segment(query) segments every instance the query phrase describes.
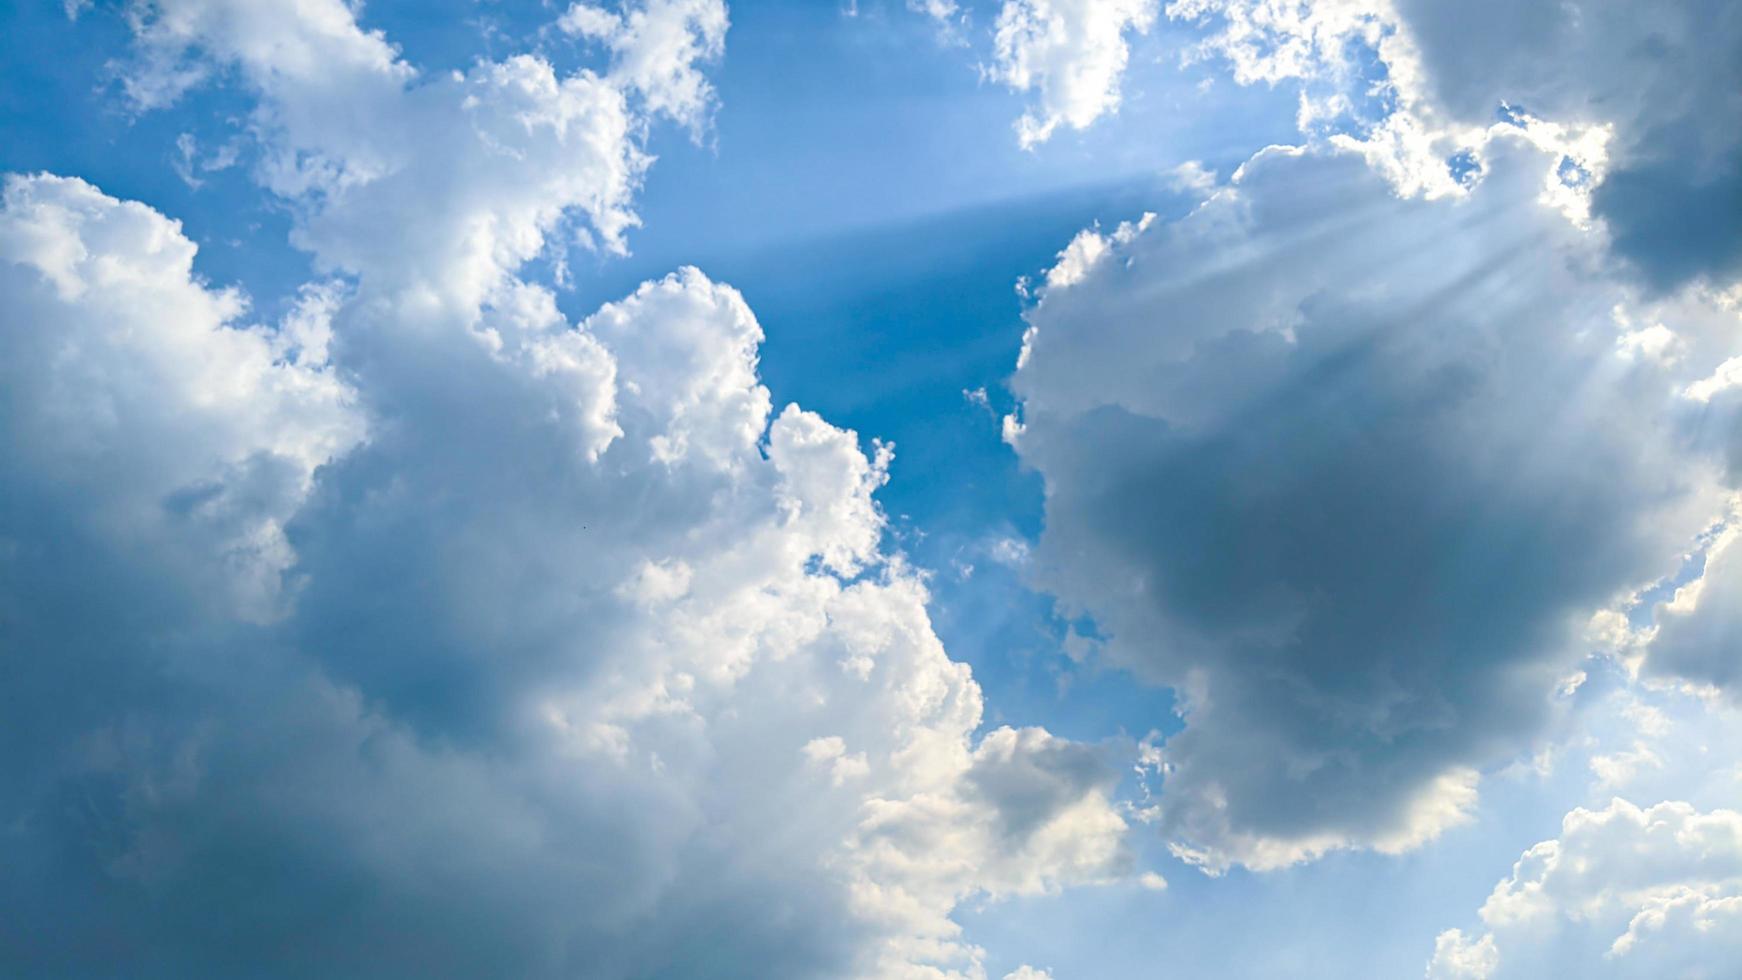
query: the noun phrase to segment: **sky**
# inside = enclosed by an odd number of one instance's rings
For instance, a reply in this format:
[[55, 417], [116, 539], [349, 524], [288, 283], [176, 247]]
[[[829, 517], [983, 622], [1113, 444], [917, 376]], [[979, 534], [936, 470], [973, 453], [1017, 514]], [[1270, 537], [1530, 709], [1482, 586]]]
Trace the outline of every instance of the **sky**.
[[839, 977], [1022, 980], [1131, 977], [1742, 978], [1742, 8], [1722, 0], [1321, 0], [31, 0], [0, 8], [0, 974], [19, 977]]

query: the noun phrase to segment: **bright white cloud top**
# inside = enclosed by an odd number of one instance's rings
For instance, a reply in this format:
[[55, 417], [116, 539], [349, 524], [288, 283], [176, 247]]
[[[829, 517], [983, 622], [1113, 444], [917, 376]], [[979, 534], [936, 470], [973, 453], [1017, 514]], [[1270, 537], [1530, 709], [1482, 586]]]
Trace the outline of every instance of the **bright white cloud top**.
[[1047, 141], [1061, 124], [1080, 131], [1120, 105], [1120, 82], [1129, 57], [1128, 34], [1147, 32], [1157, 16], [1157, 0], [1006, 0], [1000, 9], [994, 31], [995, 57], [989, 76], [1018, 91], [1033, 91], [1036, 102], [1017, 122], [1018, 139], [1025, 148]]
[[[276, 313], [211, 268], [233, 246], [196, 237], [138, 181], [13, 167], [0, 202], [0, 836], [0, 973], [19, 976], [896, 977], [1024, 980], [1125, 974], [1171, 955], [1113, 956], [1222, 889], [1290, 889], [1307, 925], [1340, 915], [1338, 899], [1443, 850], [1477, 860], [1487, 899], [1449, 885], [1428, 929], [1393, 939], [1429, 977], [1726, 977], [1742, 957], [1742, 331], [1742, 17], [1730, 3], [1502, 3], [1460, 15], [1409, 0], [1019, 0], [852, 5], [843, 31], [912, 31], [972, 83], [1003, 136], [985, 157], [1021, 168], [1133, 122], [1121, 107], [1139, 69], [1197, 73], [1183, 91], [1274, 89], [1290, 102], [1299, 145], [1226, 144], [1153, 161], [1155, 208], [1060, 237], [1050, 266], [1016, 285], [1003, 372], [950, 389], [1036, 500], [1034, 534], [1000, 515], [952, 588], [1015, 590], [1049, 607], [1056, 703], [1080, 677], [1172, 694], [1175, 711], [1115, 700], [1056, 717], [997, 703], [1003, 677], [944, 639], [936, 579], [907, 549], [927, 534], [886, 514], [894, 448], [774, 394], [761, 359], [772, 338], [744, 292], [680, 261], [575, 312], [573, 284], [628, 261], [649, 205], [673, 140], [713, 153], [735, 93], [725, 0], [603, 0], [549, 8], [516, 40], [482, 20], [476, 48], [448, 65], [341, 0], [144, 0], [101, 15], [126, 41], [103, 56], [108, 106], [130, 125], [213, 116], [234, 132], [221, 149], [171, 125], [161, 168], [195, 194], [218, 171], [246, 181], [301, 264]], [[1376, 960], [1315, 961], [1302, 943], [1258, 966], [1229, 943], [1283, 943], [1243, 921], [1187, 935], [1232, 975], [1364, 975]], [[1024, 924], [1057, 917], [1067, 934], [1024, 944]]]
[[1602, 810], [1577, 809], [1566, 816], [1560, 837], [1537, 844], [1525, 853], [1478, 911], [1487, 931], [1475, 939], [1454, 928], [1439, 936], [1428, 975], [1433, 978], [1487, 978], [1540, 976], [1557, 972], [1634, 977], [1717, 977], [1742, 960], [1742, 813], [1727, 809], [1701, 813], [1685, 803], [1667, 802], [1643, 809], [1618, 797]]

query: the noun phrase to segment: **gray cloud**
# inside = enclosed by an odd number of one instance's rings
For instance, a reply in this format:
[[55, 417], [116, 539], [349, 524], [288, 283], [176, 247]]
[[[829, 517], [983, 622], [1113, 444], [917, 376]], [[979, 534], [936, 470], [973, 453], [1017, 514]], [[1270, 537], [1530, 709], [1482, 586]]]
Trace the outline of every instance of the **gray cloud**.
[[1458, 821], [1474, 800], [1477, 770], [1523, 751], [1552, 714], [1555, 680], [1578, 662], [1583, 622], [1617, 595], [1672, 568], [1681, 549], [1724, 508], [1717, 462], [1674, 422], [1680, 405], [1664, 366], [1618, 355], [1615, 307], [1638, 299], [1604, 277], [1591, 240], [1535, 201], [1536, 155], [1522, 149], [1495, 154], [1489, 179], [1468, 201], [1400, 200], [1355, 157], [1272, 151], [1250, 162], [1238, 182], [1176, 225], [1129, 226], [1062, 253], [1074, 272], [1054, 277], [1029, 315], [1030, 335], [1013, 385], [1022, 402], [1016, 450], [1047, 479], [1047, 528], [1036, 554], [1037, 582], [1102, 625], [1115, 661], [1187, 695], [1186, 729], [1165, 744], [1160, 819], [1181, 854], [1210, 865], [1276, 866], [1341, 846], [1407, 848]]
[[1574, 3], [1486, 3], [1449, 8], [1444, 5], [1405, 0], [1397, 8], [1421, 54], [1429, 88], [1446, 109], [1459, 118], [1483, 123], [1504, 103], [1559, 122], [1612, 125], [1614, 133], [1610, 167], [1593, 194], [1593, 212], [1608, 224], [1615, 248], [1659, 288], [1666, 290], [1698, 276], [1726, 282], [1742, 270], [1742, 179], [1742, 11], [1721, 0], [1699, 0], [1643, 5], [1616, 0], [1584, 0]]

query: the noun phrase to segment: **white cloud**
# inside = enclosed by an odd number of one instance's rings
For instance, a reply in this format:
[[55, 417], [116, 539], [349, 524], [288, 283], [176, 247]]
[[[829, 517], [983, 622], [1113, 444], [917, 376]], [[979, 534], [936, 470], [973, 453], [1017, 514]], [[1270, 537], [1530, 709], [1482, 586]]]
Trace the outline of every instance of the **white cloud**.
[[[19, 379], [6, 415], [11, 484], [26, 488], [32, 524], [6, 523], [8, 580], [42, 553], [74, 564], [41, 580], [8, 617], [25, 641], [64, 650], [9, 678], [14, 695], [43, 697], [112, 660], [125, 670], [88, 676], [99, 710], [15, 716], [32, 750], [9, 803], [7, 848], [69, 854], [29, 917], [57, 917], [44, 942], [96, 927], [83, 881], [130, 880], [162, 901], [121, 904], [123, 922], [154, 934], [144, 973], [214, 969], [224, 949], [163, 911], [211, 902], [213, 882], [235, 849], [300, 856], [219, 915], [220, 933], [272, 941], [282, 902], [347, 911], [298, 919], [298, 941], [325, 952], [322, 973], [359, 975], [445, 956], [462, 973], [641, 975], [710, 972], [717, 927], [733, 931], [733, 962], [771, 964], [767, 973], [980, 974], [980, 956], [948, 916], [964, 897], [1036, 892], [1130, 873], [1110, 767], [1099, 750], [1026, 728], [976, 737], [980, 690], [931, 633], [918, 576], [878, 550], [883, 518], [872, 501], [889, 459], [861, 453], [856, 437], [792, 406], [775, 416], [753, 372], [760, 329], [737, 293], [687, 269], [569, 325], [535, 285], [502, 287], [506, 300], [447, 323], [383, 298], [366, 276], [351, 295], [313, 288], [280, 331], [232, 326], [241, 301], [190, 279], [193, 248], [167, 219], [71, 180], [13, 180], [0, 226]], [[209, 608], [196, 593], [253, 565], [276, 613], [256, 634], [238, 633], [250, 609]], [[61, 792], [94, 794], [119, 806], [72, 822], [44, 819]], [[129, 678], [174, 668], [181, 676], [175, 696]], [[74, 627], [58, 610], [92, 602], [106, 613]], [[417, 921], [419, 950], [377, 944]], [[52, 537], [70, 522], [85, 522], [81, 549]]]
[[1711, 375], [1689, 384], [1683, 393], [1690, 399], [1703, 403], [1709, 403], [1717, 395], [1735, 388], [1742, 387], [1742, 354], [1727, 360], [1715, 368]]
[[632, 200], [650, 160], [640, 143], [651, 118], [663, 114], [696, 128], [704, 123], [713, 95], [696, 64], [719, 55], [727, 23], [719, 0], [656, 2], [632, 8], [610, 23], [611, 69], [603, 76], [585, 68], [562, 76], [543, 58], [525, 53], [435, 77], [421, 77], [380, 34], [364, 31], [339, 0], [225, 5], [204, 0], [155, 0], [134, 14], [138, 55], [124, 67], [123, 81], [140, 106], [162, 106], [218, 68], [233, 67], [259, 100], [249, 125], [262, 150], [255, 176], [264, 186], [293, 203], [298, 221], [293, 240], [324, 267], [365, 276], [422, 302], [474, 308], [508, 271], [537, 255], [559, 231], [606, 250], [623, 251], [626, 231], [637, 223]]
[[1644, 672], [1653, 677], [1676, 679], [1723, 689], [1742, 701], [1742, 544], [1742, 521], [1734, 515], [1704, 550], [1704, 561], [1700, 576], [1677, 589], [1669, 601], [1658, 604], [1654, 611], [1655, 627], [1644, 644]]
[[989, 549], [989, 556], [998, 563], [1012, 567], [1021, 567], [1029, 561], [1031, 549], [1027, 542], [1020, 539], [1008, 537], [1000, 537], [992, 542]]
[[1217, 174], [1204, 166], [1200, 161], [1189, 160], [1173, 168], [1165, 175], [1168, 185], [1178, 192], [1196, 198], [1207, 198], [1215, 191], [1219, 184]]
[[0, 278], [8, 310], [0, 377], [4, 377], [11, 480], [24, 514], [57, 498], [77, 514], [82, 533], [125, 540], [229, 597], [251, 618], [272, 618], [281, 606], [292, 556], [283, 528], [309, 491], [316, 468], [357, 445], [365, 429], [352, 391], [329, 365], [322, 334], [331, 315], [329, 290], [311, 288], [280, 329], [247, 323], [244, 296], [204, 285], [192, 270], [195, 247], [175, 224], [145, 206], [108, 197], [84, 181], [42, 175], [6, 177], [0, 221]]
[[962, 12], [955, 0], [907, 0], [908, 9], [917, 13], [921, 13], [935, 20], [942, 22], [950, 22]]
[[[1363, 156], [1402, 193], [1456, 197], [1481, 170], [1497, 139], [1523, 138], [1551, 153], [1541, 195], [1578, 221], [1600, 218], [1617, 251], [1660, 289], [1705, 276], [1722, 284], [1742, 270], [1742, 233], [1717, 213], [1732, 211], [1742, 176], [1742, 122], [1733, 95], [1742, 79], [1742, 19], [1727, 5], [1701, 0], [1642, 5], [1616, 0], [1498, 0], [1453, 8], [1421, 0], [1351, 0], [1306, 4], [1245, 0], [1173, 0], [1168, 16], [1203, 24], [1210, 33], [1192, 55], [1225, 59], [1239, 83], [1298, 83], [1302, 132]], [[1689, 80], [1685, 64], [1722, 66]]]
[[1016, 91], [1034, 93], [1034, 103], [1017, 122], [1018, 140], [1025, 149], [1047, 141], [1061, 124], [1082, 131], [1100, 117], [1118, 110], [1121, 99], [1120, 82], [1129, 58], [1128, 33], [1146, 34], [1157, 16], [1158, 0], [1004, 0], [994, 27], [994, 61], [988, 76]]
[[1434, 952], [1427, 971], [1428, 980], [1485, 980], [1492, 975], [1499, 963], [1499, 956], [1491, 934], [1473, 940], [1465, 936], [1461, 930], [1455, 928], [1444, 931], [1436, 938]]
[[1079, 235], [1027, 314], [1028, 332], [1012, 387], [1021, 402], [1010, 441], [1047, 482], [1047, 524], [1031, 565], [1037, 582], [1059, 597], [1064, 614], [1094, 616], [1113, 662], [1182, 692], [1185, 727], [1162, 750], [1157, 820], [1179, 856], [1208, 867], [1278, 867], [1344, 846], [1396, 852], [1423, 844], [1473, 812], [1479, 772], [1527, 751], [1560, 711], [1553, 691], [1583, 657], [1580, 625], [1613, 598], [1674, 569], [1690, 540], [1727, 506], [1720, 454], [1690, 444], [1679, 386], [1709, 371], [1721, 344], [1690, 342], [1687, 363], [1617, 356], [1619, 302], [1694, 338], [1705, 336], [1692, 299], [1660, 305], [1602, 272], [1601, 243], [1533, 202], [1541, 152], [1516, 145], [1490, 158], [1488, 179], [1465, 198], [1400, 199], [1359, 160], [1318, 150], [1267, 150], [1188, 217], [1114, 236]]
[[1625, 357], [1646, 357], [1661, 361], [1672, 362], [1678, 358], [1683, 345], [1678, 336], [1662, 324], [1654, 324], [1625, 332], [1617, 341], [1617, 349]]
[[[0, 856], [32, 896], [4, 912], [32, 940], [5, 955], [23, 971], [113, 972], [115, 956], [141, 977], [250, 972], [270, 948], [283, 975], [472, 975], [717, 976], [725, 963], [762, 976], [865, 975], [984, 976], [983, 957], [949, 917], [963, 899], [1043, 891], [1134, 874], [1104, 750], [1022, 728], [979, 735], [980, 688], [932, 632], [921, 576], [882, 548], [884, 519], [872, 496], [886, 479], [891, 453], [792, 405], [776, 412], [755, 371], [762, 330], [737, 291], [685, 268], [572, 323], [521, 266], [584, 224], [604, 247], [620, 247], [655, 114], [694, 124], [712, 99], [694, 64], [717, 54], [726, 19], [718, 3], [651, 3], [577, 18], [613, 48], [612, 69], [563, 75], [529, 54], [425, 79], [339, 2], [228, 4], [165, 0], [138, 9], [128, 92], [142, 105], [160, 105], [203, 78], [236, 77], [258, 102], [250, 125], [263, 160], [255, 176], [294, 210], [293, 242], [347, 281], [311, 284], [278, 327], [244, 325], [241, 295], [199, 281], [193, 244], [159, 213], [59, 177], [12, 178], [0, 218], [0, 264], [7, 331], [6, 482], [27, 504], [0, 514], [0, 576], [30, 585], [2, 601], [10, 640], [59, 654], [1, 665], [9, 723]], [[245, 854], [247, 893], [229, 890]]]
[[340, 111], [349, 99], [364, 104], [416, 75], [379, 32], [363, 31], [356, 23], [353, 10], [340, 0], [297, 0], [286, 4], [270, 0], [149, 0], [129, 6], [128, 15], [140, 43], [139, 58], [125, 69], [120, 80], [127, 97], [139, 108], [161, 108], [208, 78], [214, 65], [200, 56], [202, 51], [222, 63], [234, 61], [263, 89], [299, 93], [297, 123], [311, 126], [320, 110], [333, 112], [329, 125], [338, 125], [351, 114]]
[[1576, 809], [1565, 815], [1560, 836], [1526, 850], [1479, 911], [1487, 931], [1478, 939], [1468, 939], [1456, 928], [1439, 936], [1428, 976], [1499, 978], [1570, 974], [1583, 976], [1721, 978], [1742, 955], [1742, 814], [1724, 808], [1703, 812], [1683, 802], [1664, 802], [1645, 809], [1618, 797], [1601, 810]]
[[1047, 288], [1066, 287], [1082, 281], [1097, 264], [1109, 256], [1115, 246], [1127, 244], [1147, 227], [1154, 219], [1154, 214], [1146, 214], [1136, 222], [1122, 222], [1111, 234], [1104, 235], [1097, 229], [1086, 229], [1078, 233], [1068, 245], [1057, 254], [1055, 263], [1046, 272], [1044, 281]]
[[607, 78], [644, 99], [649, 112], [665, 115], [699, 132], [710, 114], [715, 98], [712, 87], [697, 65], [721, 57], [729, 22], [724, 0], [643, 0], [625, 6], [620, 14], [588, 3], [574, 3], [557, 23], [564, 32], [604, 43], [614, 55]]

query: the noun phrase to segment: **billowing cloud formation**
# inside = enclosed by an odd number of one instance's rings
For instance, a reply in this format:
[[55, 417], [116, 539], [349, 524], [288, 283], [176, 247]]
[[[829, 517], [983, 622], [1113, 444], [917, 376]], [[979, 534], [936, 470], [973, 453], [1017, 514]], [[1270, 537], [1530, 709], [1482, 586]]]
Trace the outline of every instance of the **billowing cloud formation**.
[[1551, 160], [1550, 193], [1576, 198], [1604, 223], [1615, 247], [1656, 287], [1668, 289], [1695, 277], [1726, 281], [1742, 270], [1742, 173], [1742, 14], [1724, 0], [1690, 0], [1644, 5], [1618, 0], [1500, 0], [1453, 8], [1424, 0], [1357, 0], [1304, 4], [1246, 0], [1174, 0], [1168, 14], [1212, 25], [1204, 51], [1227, 58], [1241, 82], [1302, 81], [1302, 128], [1361, 150], [1401, 188], [1412, 193], [1452, 193], [1480, 169], [1487, 146], [1501, 129], [1522, 129], [1559, 155]]
[[1018, 141], [1026, 148], [1047, 141], [1061, 124], [1080, 131], [1118, 107], [1121, 99], [1120, 84], [1129, 56], [1127, 33], [1146, 33], [1157, 16], [1158, 0], [1004, 0], [994, 28], [994, 63], [989, 76], [1017, 91], [1033, 92], [1036, 102], [1017, 122]]
[[[7, 328], [0, 368], [6, 399], [8, 520], [28, 524], [58, 512], [80, 515], [71, 540], [90, 535], [121, 543], [200, 577], [202, 588], [251, 619], [272, 618], [283, 595], [283, 577], [294, 559], [283, 529], [308, 492], [316, 468], [357, 444], [365, 429], [353, 395], [327, 362], [328, 321], [336, 296], [325, 288], [308, 289], [292, 317], [277, 329], [240, 323], [247, 307], [240, 293], [206, 287], [193, 276], [194, 247], [175, 224], [140, 204], [118, 202], [77, 179], [7, 177], [4, 187], [0, 258]], [[52, 553], [9, 556], [27, 565], [57, 557]]]
[[[1113, 661], [1183, 692], [1186, 727], [1158, 753], [1164, 784], [1156, 816], [1178, 853], [1207, 867], [1284, 865], [1336, 847], [1410, 848], [1464, 817], [1474, 802], [1479, 769], [1525, 750], [1553, 713], [1556, 684], [1582, 657], [1585, 621], [1618, 596], [1673, 570], [1694, 536], [1727, 511], [1721, 459], [1694, 434], [1679, 387], [1710, 372], [1714, 344], [1700, 342], [1702, 364], [1639, 355], [1618, 312], [1645, 301], [1604, 274], [1600, 242], [1535, 202], [1543, 157], [1521, 140], [1492, 146], [1487, 180], [1465, 198], [1401, 199], [1355, 155], [1271, 149], [1246, 165], [1234, 183], [1178, 223], [1135, 222], [1107, 235], [1091, 230], [1064, 252], [1027, 317], [1031, 327], [1013, 385], [1022, 405], [1008, 432], [1022, 459], [1045, 477], [1047, 527], [1034, 559], [1035, 578], [1072, 612], [1093, 615]], [[1652, 308], [1693, 338], [1701, 325]]]
[[[1125, 826], [1102, 751], [1030, 728], [979, 736], [980, 689], [931, 632], [920, 577], [881, 549], [883, 519], [873, 499], [890, 456], [794, 405], [776, 413], [755, 372], [761, 327], [736, 291], [685, 268], [571, 324], [518, 267], [580, 218], [607, 244], [627, 226], [640, 137], [670, 71], [556, 74], [528, 55], [425, 82], [340, 5], [158, 3], [141, 15], [135, 99], [167, 99], [216, 65], [233, 66], [256, 95], [261, 182], [297, 209], [297, 242], [343, 278], [308, 287], [282, 324], [251, 325], [241, 295], [199, 281], [193, 244], [156, 211], [57, 176], [9, 177], [0, 225], [6, 510], [0, 514], [0, 580], [5, 582], [0, 751], [0, 912], [10, 925], [0, 960], [12, 974], [301, 976], [982, 976], [981, 956], [948, 917], [964, 896], [1028, 893], [1128, 874]], [[710, 19], [697, 15], [673, 49], [707, 56]], [[635, 8], [614, 29], [641, 46], [657, 35]]]
[[[930, 633], [917, 580], [875, 553], [881, 519], [869, 497], [883, 473], [848, 434], [791, 407], [769, 425], [767, 393], [754, 382], [755, 321], [736, 294], [689, 269], [569, 327], [534, 286], [515, 286], [521, 306], [485, 316], [512, 343], [372, 315], [367, 292], [346, 306], [339, 338], [372, 421], [370, 442], [335, 460], [362, 432], [348, 393], [323, 366], [280, 358], [293, 333], [227, 326], [235, 300], [188, 281], [192, 247], [164, 218], [70, 180], [13, 180], [0, 232], [7, 247], [9, 366], [41, 383], [7, 385], [11, 498], [5, 535], [9, 589], [8, 734], [8, 917], [33, 939], [7, 952], [18, 969], [103, 969], [121, 956], [142, 975], [234, 970], [383, 976], [441, 968], [466, 974], [718, 974], [722, 960], [765, 975], [901, 971], [916, 962], [975, 969], [945, 915], [964, 894], [1024, 892], [1121, 873], [1127, 863], [1108, 770], [1094, 751], [1030, 731], [999, 730], [974, 747], [979, 690]], [[220, 582], [246, 589], [233, 603], [211, 592]]]
[[1686, 803], [1668, 802], [1645, 808], [1617, 798], [1601, 810], [1576, 809], [1566, 815], [1559, 838], [1542, 842], [1526, 851], [1479, 911], [1487, 931], [1475, 938], [1453, 928], [1439, 936], [1427, 975], [1437, 980], [1583, 975], [1650, 978], [1713, 978], [1725, 975], [1724, 966], [1742, 962], [1742, 814], [1729, 809], [1701, 812]]
[[[694, 61], [719, 54], [727, 21], [721, 0], [681, 4], [657, 1], [593, 25], [612, 50], [612, 68], [603, 76], [584, 68], [561, 77], [547, 60], [527, 54], [476, 63], [466, 72], [423, 78], [378, 34], [362, 31], [340, 0], [309, 0], [299, 4], [156, 0], [135, 14], [139, 51], [126, 78], [127, 91], [143, 106], [161, 105], [215, 69], [233, 69], [260, 99], [250, 124], [262, 150], [256, 172], [263, 185], [294, 204], [299, 221], [292, 240], [332, 270], [372, 276], [380, 287], [423, 291], [417, 302], [475, 307], [500, 276], [536, 255], [559, 229], [601, 248], [622, 250], [624, 232], [636, 223], [632, 199], [650, 159], [639, 143], [651, 115], [663, 114], [699, 126], [711, 94]], [[417, 269], [420, 279], [392, 283], [387, 276]], [[439, 265], [447, 276], [427, 275]]]

